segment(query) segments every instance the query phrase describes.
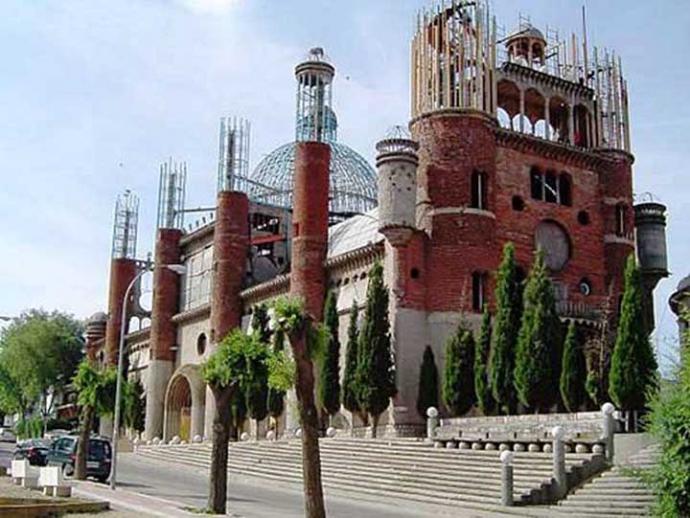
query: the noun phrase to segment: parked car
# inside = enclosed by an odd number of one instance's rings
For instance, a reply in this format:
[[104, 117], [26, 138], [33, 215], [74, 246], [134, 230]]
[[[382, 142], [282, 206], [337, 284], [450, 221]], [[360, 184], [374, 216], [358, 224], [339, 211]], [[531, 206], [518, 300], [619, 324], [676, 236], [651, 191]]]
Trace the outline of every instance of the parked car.
[[3, 442], [14, 442], [16, 441], [16, 437], [12, 429], [5, 427], [0, 427], [0, 441]]
[[50, 441], [54, 441], [55, 440], [62, 436], [74, 434], [75, 432], [67, 430], [61, 429], [54, 429], [47, 432], [46, 432], [44, 437]]
[[31, 439], [18, 442], [15, 449], [13, 457], [16, 460], [27, 459], [31, 465], [45, 466], [46, 464], [49, 448], [46, 442], [40, 439]]
[[[105, 482], [108, 478], [110, 473], [112, 453], [111, 443], [108, 439], [100, 437], [91, 437], [89, 440], [86, 466], [87, 470], [87, 476], [92, 477], [101, 482]], [[72, 476], [75, 468], [76, 454], [79, 437], [76, 435], [69, 435], [58, 438], [52, 443], [47, 456], [47, 466], [57, 466], [61, 468], [65, 476]]]

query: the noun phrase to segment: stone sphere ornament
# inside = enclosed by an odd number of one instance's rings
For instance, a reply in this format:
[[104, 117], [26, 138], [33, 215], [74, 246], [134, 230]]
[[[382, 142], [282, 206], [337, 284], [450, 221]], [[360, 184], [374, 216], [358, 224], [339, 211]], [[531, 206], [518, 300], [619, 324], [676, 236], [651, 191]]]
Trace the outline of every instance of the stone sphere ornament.
[[296, 438], [301, 438], [302, 436], [302, 429], [300, 428], [298, 428], [295, 432], [294, 434]]
[[198, 434], [194, 436], [192, 440], [193, 443], [201, 443], [203, 440], [202, 436]]
[[500, 459], [502, 463], [508, 465], [512, 464], [512, 463], [514, 459], [514, 453], [508, 450], [505, 450], [500, 453]]
[[604, 415], [611, 415], [615, 411], [615, 407], [612, 403], [608, 402], [607, 402], [602, 405], [601, 410]]
[[273, 430], [269, 430], [266, 434], [266, 439], [270, 441], [274, 440], [275, 438], [275, 433]]
[[247, 432], [243, 432], [240, 437], [240, 440], [244, 442], [248, 441], [249, 439], [250, 438], [248, 433]]
[[554, 439], [558, 439], [559, 440], [563, 439], [565, 432], [564, 428], [561, 426], [556, 426], [552, 428], [551, 433]]
[[438, 410], [434, 407], [429, 407], [426, 412], [427, 417], [430, 418], [434, 418], [438, 417]]
[[326, 436], [330, 438], [332, 438], [336, 436], [337, 432], [335, 428], [333, 427], [329, 427], [326, 431]]

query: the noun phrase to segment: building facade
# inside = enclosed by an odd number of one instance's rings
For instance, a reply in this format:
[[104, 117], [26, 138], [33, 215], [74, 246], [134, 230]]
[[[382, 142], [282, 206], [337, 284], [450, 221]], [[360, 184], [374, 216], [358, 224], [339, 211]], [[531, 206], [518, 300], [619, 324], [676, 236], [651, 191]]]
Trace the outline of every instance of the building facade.
[[[461, 319], [477, 327], [484, 306], [494, 307], [495, 275], [505, 243], [514, 242], [521, 275], [527, 275], [536, 249], [543, 249], [554, 284], [559, 313], [595, 336], [616, 325], [626, 259], [637, 252], [648, 293], [648, 326], [653, 327], [653, 289], [666, 274], [665, 206], [651, 202], [634, 205], [627, 90], [619, 59], [609, 52], [567, 43], [526, 23], [504, 36], [483, 1], [465, 5], [449, 2], [421, 14], [412, 42], [411, 113], [410, 129], [397, 129], [377, 144], [376, 173], [357, 153], [336, 141], [337, 119], [330, 103], [335, 68], [317, 48], [296, 69], [298, 103], [295, 141], [278, 149], [250, 175], [246, 164], [247, 124], [223, 120], [218, 195], [209, 220], [193, 229], [183, 230], [185, 168], [172, 165], [161, 171], [158, 230], [153, 267], [153, 304], [149, 313], [130, 300], [127, 313], [145, 324], [139, 330], [127, 329], [126, 340], [129, 376], [141, 379], [146, 389], [146, 437], [209, 436], [213, 405], [199, 369], [221, 338], [238, 325], [248, 329], [253, 307], [287, 293], [300, 294], [313, 317], [319, 318], [327, 289], [335, 291], [340, 314], [343, 366], [349, 308], [365, 301], [368, 272], [375, 261], [381, 261], [390, 295], [390, 316], [398, 392], [380, 423], [394, 434], [416, 433], [423, 422], [416, 410], [419, 368], [425, 347], [430, 344], [442, 368], [444, 343]], [[113, 363], [122, 322], [123, 299], [126, 287], [147, 264], [135, 259], [136, 211], [117, 209], [108, 314], [94, 319], [88, 343], [90, 357]], [[299, 425], [290, 403], [278, 427], [292, 429]], [[355, 417], [343, 411], [338, 426], [361, 426]], [[184, 264], [182, 277], [165, 266]]]

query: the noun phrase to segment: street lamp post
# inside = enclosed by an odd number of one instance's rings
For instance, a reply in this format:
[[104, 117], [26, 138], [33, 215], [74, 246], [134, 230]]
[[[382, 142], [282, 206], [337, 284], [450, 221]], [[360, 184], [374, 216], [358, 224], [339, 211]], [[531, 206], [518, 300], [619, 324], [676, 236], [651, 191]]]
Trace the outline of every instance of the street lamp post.
[[[153, 267], [149, 262], [133, 279], [128, 286], [125, 292], [122, 309], [122, 315], [120, 331], [118, 357], [116, 387], [116, 394], [114, 414], [112, 445], [112, 457], [110, 477], [110, 485], [111, 489], [116, 490], [116, 484], [117, 455], [119, 434], [121, 407], [122, 373], [127, 316], [127, 304], [131, 291], [139, 279], [146, 273], [152, 271]], [[168, 269], [180, 275], [186, 272], [185, 266], [180, 264], [172, 264], [159, 266]]]

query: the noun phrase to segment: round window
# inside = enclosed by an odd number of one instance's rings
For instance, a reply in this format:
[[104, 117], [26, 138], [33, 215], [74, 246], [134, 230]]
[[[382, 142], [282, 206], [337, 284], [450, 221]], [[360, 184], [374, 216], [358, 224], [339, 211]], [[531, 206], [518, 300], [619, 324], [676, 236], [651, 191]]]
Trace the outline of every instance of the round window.
[[197, 341], [197, 352], [200, 356], [204, 354], [206, 349], [207, 339], [206, 335], [203, 333], [201, 333], [198, 338]]
[[535, 243], [538, 248], [544, 251], [546, 266], [552, 271], [561, 271], [566, 265], [570, 257], [571, 250], [569, 237], [564, 229], [557, 223], [550, 221], [546, 221], [539, 224], [536, 230], [535, 239]]

